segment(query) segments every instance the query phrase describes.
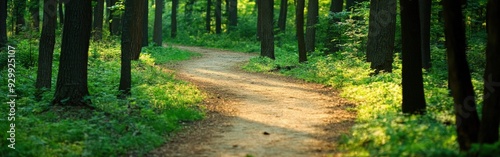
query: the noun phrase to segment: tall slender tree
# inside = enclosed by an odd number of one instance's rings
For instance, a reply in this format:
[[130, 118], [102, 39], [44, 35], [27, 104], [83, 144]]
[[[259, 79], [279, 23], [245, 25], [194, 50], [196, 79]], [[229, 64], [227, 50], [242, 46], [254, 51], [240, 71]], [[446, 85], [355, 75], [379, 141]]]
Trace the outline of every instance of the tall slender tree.
[[299, 62], [301, 63], [307, 61], [307, 55], [305, 43], [304, 34], [304, 14], [305, 0], [297, 0], [296, 13], [296, 33], [298, 40], [298, 44]]
[[[426, 108], [423, 86], [422, 70], [421, 61], [421, 44], [420, 21], [418, 20], [419, 14], [419, 2], [414, 0], [400, 0], [401, 29], [402, 39], [402, 78], [403, 98], [402, 109], [403, 113], [408, 113], [413, 114], [424, 113]], [[417, 20], [414, 19], [417, 17]]]
[[261, 18], [260, 27], [262, 32], [261, 37], [261, 56], [266, 57], [273, 59], [275, 59], [274, 48], [274, 32], [273, 27], [273, 9], [274, 1], [270, 0], [268, 1], [261, 0], [263, 1], [259, 1], [258, 5], [258, 14]]
[[419, 9], [420, 13], [421, 36], [421, 40], [422, 44], [421, 43], [422, 49], [421, 47], [422, 53], [422, 67], [425, 69], [429, 69], [431, 68], [431, 64], [430, 43], [430, 32], [431, 12], [431, 0], [419, 0], [419, 5], [420, 5]]
[[286, 24], [288, 8], [288, 0], [281, 0], [280, 5], [280, 10], [278, 22], [278, 26], [280, 30], [280, 32], [284, 33], [286, 29]]
[[442, 3], [445, 22], [445, 30], [448, 64], [450, 86], [451, 88], [454, 101], [454, 105], [456, 120], [457, 138], [461, 151], [466, 151], [470, 149], [472, 144], [478, 142], [479, 122], [478, 113], [477, 115], [475, 100], [475, 95], [471, 80], [470, 70], [466, 58], [466, 47], [465, 26], [463, 20], [462, 8], [463, 3], [452, 0], [443, 0]]
[[229, 30], [234, 30], [236, 27], [238, 22], [238, 18], [237, 13], [238, 12], [237, 3], [239, 1], [235, 0], [228, 0], [226, 5], [228, 9], [227, 12], [228, 12]]
[[74, 0], [68, 1], [65, 5], [66, 15], [69, 18], [66, 18], [64, 24], [62, 41], [58, 75], [57, 80], [56, 89], [54, 97], [53, 104], [57, 105], [78, 106], [88, 106], [91, 102], [87, 96], [89, 95], [87, 79], [88, 55], [89, 43], [91, 31], [92, 15], [92, 10], [91, 1], [83, 0]]
[[392, 72], [392, 67], [394, 50], [394, 46], [396, 26], [396, 8], [397, 4], [396, 0], [371, 0], [370, 5], [369, 29], [367, 46], [366, 57], [368, 62], [371, 62], [371, 68], [375, 70], [375, 73], [379, 73], [381, 71]]
[[315, 51], [316, 33], [316, 26], [318, 22], [319, 9], [319, 5], [318, 0], [309, 0], [308, 2], [308, 6], [307, 11], [308, 9], [307, 16], [307, 23], [305, 40], [306, 44], [306, 51], [309, 52], [313, 52]]
[[93, 32], [93, 36], [95, 41], [98, 41], [102, 39], [103, 18], [104, 16], [104, 0], [97, 0], [97, 4], [94, 8], [94, 15]]
[[207, 0], [206, 12], [205, 19], [205, 27], [207, 32], [210, 33], [211, 31], [211, 14], [212, 0]]
[[25, 13], [26, 5], [26, 0], [16, 0], [18, 1], [14, 1], [14, 15], [16, 20], [15, 23], [15, 34], [18, 35], [24, 28], [26, 24], [24, 17]]
[[4, 0], [0, 2], [0, 48], [1, 48], [5, 47], [8, 41], [7, 32], [7, 2], [8, 1]]
[[138, 59], [137, 51], [141, 52], [140, 51], [142, 43], [142, 38], [143, 12], [144, 6], [146, 1], [142, 0], [125, 0], [125, 10], [123, 18], [122, 34], [121, 39], [121, 72], [119, 89], [120, 93], [119, 98], [125, 98], [130, 95], [131, 85], [131, 59]]
[[153, 39], [156, 45], [158, 46], [162, 46], [162, 29], [163, 25], [162, 23], [162, 19], [164, 4], [164, 0], [155, 0], [155, 17]]
[[488, 40], [486, 52], [486, 66], [483, 78], [485, 79], [484, 88], [483, 100], [482, 117], [482, 121], [480, 130], [479, 141], [482, 143], [494, 143], [499, 140], [500, 102], [500, 33], [500, 2], [497, 0], [489, 0], [487, 6], [487, 28]]
[[177, 10], [179, 2], [179, 0], [172, 0], [172, 6], [171, 23], [171, 38], [175, 38], [177, 35]]
[[43, 25], [39, 45], [38, 68], [37, 73], [37, 77], [35, 86], [39, 93], [43, 92], [43, 89], [50, 89], [51, 87], [53, 54], [55, 42], [55, 30], [57, 23], [57, 4], [58, 6], [57, 0], [44, 0], [43, 15]]
[[216, 29], [216, 34], [220, 34], [222, 31], [222, 26], [221, 28], [222, 22], [222, 1], [220, 0], [216, 0], [215, 9], [215, 17], [216, 27], [215, 25]]

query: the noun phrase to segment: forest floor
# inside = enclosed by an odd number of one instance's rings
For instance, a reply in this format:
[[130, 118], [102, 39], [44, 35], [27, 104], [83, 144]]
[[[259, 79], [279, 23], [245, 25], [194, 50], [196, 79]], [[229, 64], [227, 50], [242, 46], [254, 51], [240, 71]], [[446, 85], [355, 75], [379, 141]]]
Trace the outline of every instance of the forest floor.
[[202, 156], [219, 157], [235, 156], [239, 157], [252, 156], [258, 157], [275, 156], [336, 156], [342, 153], [338, 149], [338, 143], [342, 134], [347, 134], [354, 124], [356, 113], [347, 109], [354, 108], [353, 104], [339, 97], [336, 90], [317, 84], [308, 83], [295, 79], [273, 74], [261, 74], [242, 71], [239, 67], [256, 54], [240, 53], [197, 47], [175, 46], [179, 48], [195, 52], [202, 53], [202, 57], [165, 66], [176, 70], [176, 78], [191, 82], [207, 93], [207, 97], [202, 104], [208, 109], [205, 120], [193, 122], [185, 122], [185, 128], [177, 133], [163, 146], [152, 151], [148, 156], [171, 156], [194, 157]]

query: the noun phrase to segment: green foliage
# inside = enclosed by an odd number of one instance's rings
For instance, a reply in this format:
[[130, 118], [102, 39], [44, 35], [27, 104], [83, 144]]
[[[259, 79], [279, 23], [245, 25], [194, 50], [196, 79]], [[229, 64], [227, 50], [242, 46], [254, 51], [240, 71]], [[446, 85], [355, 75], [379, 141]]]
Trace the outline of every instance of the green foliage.
[[[180, 129], [180, 122], [197, 120], [204, 117], [204, 109], [197, 105], [203, 100], [204, 96], [195, 86], [175, 79], [172, 73], [162, 67], [156, 65], [186, 59], [196, 54], [172, 48], [159, 48], [147, 47], [139, 61], [133, 61], [132, 77], [132, 96], [124, 101], [117, 98], [120, 73], [119, 44], [107, 42], [101, 43], [92, 43], [90, 48], [89, 75], [89, 90], [91, 94], [90, 98], [95, 111], [83, 108], [59, 107], [50, 105], [54, 91], [50, 90], [42, 95], [41, 101], [37, 102], [34, 96], [35, 90], [33, 86], [36, 76], [33, 69], [22, 66], [16, 66], [16, 91], [19, 96], [16, 101], [16, 149], [12, 150], [6, 146], [11, 143], [5, 139], [0, 142], [0, 156], [118, 156], [128, 154], [142, 155], [163, 144], [170, 133]], [[7, 86], [0, 86], [0, 92], [1, 96], [0, 101], [7, 102]], [[0, 130], [7, 131], [10, 123], [6, 118], [1, 118]], [[3, 67], [0, 71], [2, 85], [7, 84], [7, 80], [2, 76], [8, 72]], [[1, 107], [0, 112], [9, 113], [9, 108]], [[16, 45], [22, 49], [26, 41], [21, 41]], [[3, 139], [7, 138], [9, 134], [2, 134]], [[54, 76], [57, 72], [57, 68], [55, 68]], [[57, 78], [53, 77], [54, 84]], [[59, 63], [55, 62], [55, 66]]]

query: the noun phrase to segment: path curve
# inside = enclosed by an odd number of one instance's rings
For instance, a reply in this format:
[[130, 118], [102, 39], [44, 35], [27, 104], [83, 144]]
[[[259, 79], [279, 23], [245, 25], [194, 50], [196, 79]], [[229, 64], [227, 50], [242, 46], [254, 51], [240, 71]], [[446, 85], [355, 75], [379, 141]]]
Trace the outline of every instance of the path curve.
[[264, 157], [286, 156], [287, 157], [302, 157], [338, 155], [337, 143], [341, 134], [347, 134], [354, 123], [355, 113], [346, 110], [346, 108], [355, 106], [338, 97], [335, 91], [321, 85], [309, 83], [281, 76], [243, 72], [238, 67], [254, 55], [245, 53], [238, 53], [197, 47], [177, 46], [179, 48], [200, 53], [204, 56], [191, 60], [185, 61], [175, 66], [177, 77], [193, 83], [210, 95], [204, 103], [209, 111], [205, 120], [186, 125], [187, 129], [177, 135], [173, 136], [171, 140], [162, 147], [151, 152], [150, 156], [181, 156], [190, 157], [194, 156], [221, 157], [243, 157], [247, 156]]

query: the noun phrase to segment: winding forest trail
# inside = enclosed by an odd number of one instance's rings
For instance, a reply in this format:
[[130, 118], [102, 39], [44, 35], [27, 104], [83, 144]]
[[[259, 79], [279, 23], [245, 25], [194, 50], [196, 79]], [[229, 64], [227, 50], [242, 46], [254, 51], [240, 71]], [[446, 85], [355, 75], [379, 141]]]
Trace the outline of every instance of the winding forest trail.
[[243, 53], [238, 53], [197, 47], [175, 46], [179, 48], [200, 53], [204, 56], [195, 59], [182, 62], [171, 67], [177, 70], [176, 77], [191, 82], [208, 93], [208, 97], [203, 103], [208, 108], [207, 119], [186, 124], [187, 128], [172, 137], [170, 141], [163, 146], [151, 152], [148, 156], [172, 156], [195, 157], [201, 156], [214, 157], [243, 157], [247, 156], [266, 157], [284, 156], [289, 157], [303, 157], [338, 155], [337, 145], [341, 134], [348, 132], [354, 123], [355, 113], [345, 109], [354, 106], [337, 96], [335, 90], [317, 84], [307, 83], [298, 80], [276, 75], [251, 73], [240, 70], [239, 66], [254, 55]]

